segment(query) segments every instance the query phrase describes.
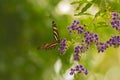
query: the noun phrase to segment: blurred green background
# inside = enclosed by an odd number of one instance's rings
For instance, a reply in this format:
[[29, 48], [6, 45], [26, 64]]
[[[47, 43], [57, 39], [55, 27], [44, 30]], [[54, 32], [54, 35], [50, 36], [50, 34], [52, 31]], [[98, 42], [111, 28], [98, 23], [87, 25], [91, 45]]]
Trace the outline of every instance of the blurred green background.
[[[63, 36], [67, 35], [63, 33], [67, 33], [66, 26], [70, 17], [71, 16], [63, 15], [58, 15], [55, 10], [59, 2], [59, 0], [0, 0], [0, 80], [51, 80], [52, 69], [53, 65], [58, 58], [59, 57], [60, 57], [58, 52], [56, 48], [56, 50], [46, 51], [42, 50], [44, 51], [37, 50], [37, 47], [45, 43], [53, 41], [52, 27], [51, 24], [53, 20], [55, 20], [59, 27], [58, 26], [61, 35]], [[48, 73], [46, 75], [43, 75], [45, 71], [48, 71]], [[44, 76], [46, 79], [43, 79]]]
[[[73, 39], [77, 36], [72, 35], [68, 35], [67, 26], [71, 25], [72, 21], [75, 19], [83, 20], [80, 22], [87, 25], [88, 30], [90, 30], [99, 34], [101, 38], [100, 40], [102, 41], [106, 40], [113, 34], [118, 34], [116, 31], [111, 28], [106, 27], [102, 29], [101, 28], [95, 29], [94, 30], [95, 25], [94, 24], [96, 24], [96, 26], [102, 26], [95, 23], [98, 23], [93, 21], [94, 25], [90, 23], [92, 23], [91, 19], [93, 18], [89, 16], [89, 17], [85, 18], [85, 15], [83, 18], [78, 16], [76, 18], [74, 15], [74, 10], [73, 8], [77, 6], [75, 6], [71, 8], [70, 2], [73, 1], [65, 0], [67, 1], [59, 0], [0, 0], [0, 80], [70, 80], [69, 78], [65, 78], [62, 74], [63, 74], [67, 71], [66, 70], [70, 68], [72, 64], [70, 61], [71, 59], [71, 55], [73, 52], [73, 46], [69, 48], [64, 56], [59, 55], [58, 48], [58, 47], [52, 50], [47, 51], [43, 50], [37, 50], [37, 47], [45, 43], [53, 41], [53, 38], [51, 22], [54, 20], [56, 23], [58, 27], [59, 33], [61, 38], [66, 38], [69, 40]], [[115, 49], [116, 48], [111, 48], [106, 51], [107, 52], [102, 54], [98, 54], [96, 50], [92, 49], [88, 53], [87, 51], [87, 56], [83, 59], [82, 63], [85, 64], [88, 69], [90, 73], [87, 77], [87, 80], [120, 80], [120, 57], [119, 48]], [[119, 0], [114, 0], [114, 2], [110, 2], [108, 6], [111, 6], [111, 11], [119, 11], [119, 9], [118, 5], [120, 5], [120, 4]], [[55, 66], [56, 61], [61, 62], [62, 64], [61, 72], [57, 73], [55, 70], [56, 66]], [[101, 6], [102, 2], [103, 1], [99, 0], [95, 2], [99, 7], [100, 9], [104, 9], [104, 5]], [[98, 22], [102, 21], [104, 19], [98, 18]]]

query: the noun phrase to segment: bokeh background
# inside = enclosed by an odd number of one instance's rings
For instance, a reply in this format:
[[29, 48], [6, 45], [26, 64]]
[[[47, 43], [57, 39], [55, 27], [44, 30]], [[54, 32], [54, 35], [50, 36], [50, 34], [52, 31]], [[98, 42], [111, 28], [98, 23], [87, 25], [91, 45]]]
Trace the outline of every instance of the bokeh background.
[[[37, 47], [45, 43], [53, 41], [53, 38], [51, 22], [54, 20], [56, 23], [58, 27], [59, 33], [61, 38], [66, 38], [67, 40], [71, 40], [76, 38], [76, 35], [73, 34], [71, 35], [68, 34], [67, 27], [71, 25], [71, 24], [74, 19], [81, 20], [81, 24], [86, 24], [87, 29], [91, 31], [99, 34], [100, 38], [100, 40], [104, 42], [106, 40], [112, 35], [119, 35], [119, 33], [106, 24], [104, 26], [104, 22], [105, 22], [110, 19], [105, 18], [111, 16], [107, 13], [111, 13], [104, 10], [106, 10], [107, 9], [104, 1], [100, 0], [92, 0], [96, 2], [94, 2], [94, 6], [97, 6], [87, 11], [92, 15], [87, 14], [87, 16], [83, 15], [74, 16], [74, 13], [78, 13], [79, 11], [77, 5], [73, 5], [69, 4], [74, 0], [0, 0], [0, 80], [73, 80], [73, 77], [69, 76], [69, 69], [72, 65], [73, 67], [73, 62], [71, 58], [71, 56], [73, 53], [73, 47], [75, 46], [70, 46], [65, 55], [61, 56], [58, 51], [59, 46], [54, 49], [48, 51], [44, 50], [37, 50]], [[93, 47], [86, 54], [82, 61], [79, 63], [82, 63], [87, 67], [89, 72], [88, 76], [87, 76], [82, 75], [85, 77], [85, 80], [120, 80], [120, 48], [110, 48], [104, 53], [97, 53], [97, 50]], [[106, 0], [108, 4], [107, 7], [110, 7], [110, 11], [116, 11], [120, 12], [120, 7], [119, 9], [120, 1], [118, 0]], [[98, 9], [101, 10], [101, 14], [107, 14], [101, 17], [97, 16], [97, 20], [93, 20], [93, 16], [97, 13]], [[81, 80], [82, 77], [78, 75], [74, 80]], [[103, 24], [98, 23], [102, 21]], [[84, 0], [82, 1], [86, 1], [88, 0]]]

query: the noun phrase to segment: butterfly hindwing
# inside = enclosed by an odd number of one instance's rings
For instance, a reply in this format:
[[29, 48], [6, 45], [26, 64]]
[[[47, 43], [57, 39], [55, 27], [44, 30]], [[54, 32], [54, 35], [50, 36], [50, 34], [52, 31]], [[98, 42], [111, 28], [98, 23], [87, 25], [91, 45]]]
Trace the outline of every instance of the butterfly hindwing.
[[60, 43], [56, 41], [49, 43], [43, 45], [37, 48], [40, 49], [46, 49], [46, 50], [54, 48]]

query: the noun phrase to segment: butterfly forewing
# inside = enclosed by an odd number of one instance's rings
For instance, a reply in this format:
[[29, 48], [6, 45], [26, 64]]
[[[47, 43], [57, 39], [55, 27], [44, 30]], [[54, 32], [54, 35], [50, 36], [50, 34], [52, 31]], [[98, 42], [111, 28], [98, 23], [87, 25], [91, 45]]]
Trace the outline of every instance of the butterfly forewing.
[[55, 22], [53, 20], [52, 22], [53, 33], [54, 39], [55, 41], [59, 41], [60, 40], [59, 37], [58, 30]]
[[50, 43], [45, 44], [37, 48], [40, 49], [46, 49], [46, 50], [54, 48], [60, 43], [59, 35], [58, 32], [57, 27], [54, 21], [52, 21], [52, 25], [53, 31], [54, 41]]

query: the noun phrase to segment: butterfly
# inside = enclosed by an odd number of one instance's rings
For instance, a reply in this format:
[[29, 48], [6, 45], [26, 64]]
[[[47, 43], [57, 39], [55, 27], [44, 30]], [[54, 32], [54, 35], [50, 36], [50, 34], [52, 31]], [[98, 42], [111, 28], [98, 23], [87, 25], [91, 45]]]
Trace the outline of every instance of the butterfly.
[[60, 40], [58, 30], [55, 22], [53, 21], [52, 20], [52, 25], [53, 33], [54, 41], [50, 43], [47, 43], [43, 45], [38, 47], [38, 49], [45, 49], [46, 50], [54, 48], [59, 44], [60, 44]]

